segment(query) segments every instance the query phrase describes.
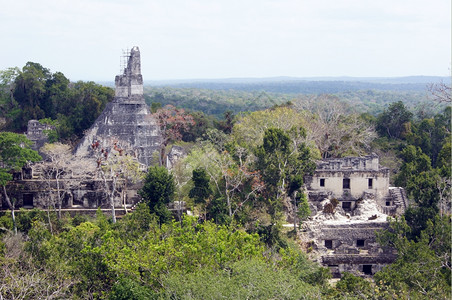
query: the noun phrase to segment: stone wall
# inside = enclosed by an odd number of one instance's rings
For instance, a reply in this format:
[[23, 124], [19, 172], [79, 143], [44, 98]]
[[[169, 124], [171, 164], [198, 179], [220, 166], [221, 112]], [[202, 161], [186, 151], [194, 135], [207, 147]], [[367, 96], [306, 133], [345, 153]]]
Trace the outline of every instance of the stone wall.
[[350, 272], [360, 276], [371, 276], [395, 260], [396, 254], [393, 249], [380, 247], [376, 239], [376, 232], [388, 228], [387, 216], [401, 215], [405, 210], [408, 202], [402, 188], [389, 188], [389, 169], [380, 167], [378, 156], [373, 154], [363, 157], [349, 157], [337, 159], [327, 159], [317, 163], [317, 168], [313, 175], [305, 178], [312, 214], [309, 220], [304, 224], [306, 229], [303, 235], [305, 240], [323, 265], [329, 267], [334, 277], [339, 277], [345, 272]]
[[314, 224], [309, 224], [308, 230], [305, 234], [309, 239], [311, 247], [318, 253], [321, 262], [325, 267], [329, 267], [334, 277], [339, 277], [345, 272], [349, 272], [359, 276], [371, 276], [381, 269], [395, 260], [396, 254], [393, 249], [381, 247], [376, 240], [376, 232], [386, 229], [389, 226], [387, 222], [364, 222], [334, 222], [330, 223], [326, 222]]
[[131, 100], [135, 98], [134, 96], [143, 96], [143, 79], [141, 73], [141, 60], [139, 48], [135, 46], [131, 50], [128, 56], [127, 65], [122, 75], [117, 75], [115, 78], [115, 96], [119, 98], [125, 98], [126, 101]]
[[26, 135], [29, 140], [33, 142], [32, 149], [37, 151], [48, 141], [48, 137], [45, 133], [46, 130], [54, 130], [55, 128], [54, 126], [40, 123], [38, 120], [29, 120], [27, 126], [27, 131]]
[[139, 162], [145, 167], [158, 163], [161, 163], [160, 156], [162, 149], [163, 140], [157, 120], [151, 113], [147, 104], [145, 103], [143, 95], [143, 81], [141, 73], [140, 53], [138, 47], [133, 47], [128, 58], [128, 62], [123, 74], [116, 76], [116, 96], [112, 102], [108, 104], [102, 113], [91, 127], [75, 150], [76, 157], [93, 157], [92, 145], [97, 144], [103, 149], [111, 153], [111, 149], [116, 146], [122, 149], [126, 152], [137, 157]]
[[342, 202], [347, 202], [345, 205], [351, 209], [355, 206], [355, 201], [368, 197], [373, 197], [379, 206], [386, 206], [386, 198], [390, 197], [389, 192], [389, 169], [378, 166], [378, 156], [373, 155], [362, 157], [349, 157], [341, 159], [329, 159], [321, 161], [317, 164], [317, 168], [313, 175], [305, 178], [310, 201], [322, 201], [325, 197], [338, 199]]
[[[104, 189], [105, 184], [103, 180], [97, 179], [86, 179], [82, 180], [76, 179], [64, 179], [59, 182], [63, 209], [93, 209], [102, 208], [109, 209], [111, 206]], [[34, 208], [45, 209], [53, 204], [57, 207], [57, 184], [55, 180], [24, 179], [20, 180], [15, 180], [7, 186], [9, 197], [16, 199], [15, 208]], [[137, 193], [138, 189], [142, 186], [138, 185], [130, 186], [126, 191], [123, 187], [123, 181], [119, 180], [117, 186], [117, 192], [114, 199], [114, 204], [116, 208], [131, 207], [138, 202], [140, 198]], [[0, 207], [3, 209], [9, 209], [2, 193], [0, 196]], [[107, 180], [107, 184], [111, 186], [112, 182]]]

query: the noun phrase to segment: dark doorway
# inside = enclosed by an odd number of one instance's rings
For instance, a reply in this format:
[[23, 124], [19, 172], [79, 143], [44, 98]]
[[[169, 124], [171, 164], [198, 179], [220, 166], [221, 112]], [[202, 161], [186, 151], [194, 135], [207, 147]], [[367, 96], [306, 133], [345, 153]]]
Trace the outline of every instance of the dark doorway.
[[365, 245], [365, 240], [357, 240], [357, 244], [356, 242], [357, 247], [364, 247]]
[[33, 207], [33, 194], [31, 194], [27, 193], [29, 194], [23, 194], [23, 207]]
[[332, 240], [325, 240], [324, 243], [326, 248], [331, 249], [333, 248], [333, 245]]
[[325, 180], [326, 179], [322, 178], [320, 180], [320, 187], [325, 187]]
[[347, 201], [343, 202], [342, 203], [342, 208], [347, 211], [351, 210], [351, 202]]
[[341, 278], [341, 275], [339, 270], [339, 266], [337, 265], [328, 265], [328, 267], [332, 275], [332, 278]]
[[373, 179], [372, 178], [368, 178], [368, 189], [372, 189], [373, 187]]
[[372, 275], [372, 265], [363, 265], [363, 273], [367, 275]]
[[343, 189], [350, 189], [350, 179], [348, 178], [344, 178], [343, 181]]

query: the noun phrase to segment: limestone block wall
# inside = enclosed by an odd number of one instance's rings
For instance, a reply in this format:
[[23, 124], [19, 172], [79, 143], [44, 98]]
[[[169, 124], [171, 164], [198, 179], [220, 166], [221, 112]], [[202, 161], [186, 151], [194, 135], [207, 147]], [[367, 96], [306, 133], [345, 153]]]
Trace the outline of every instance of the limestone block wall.
[[350, 272], [360, 276], [371, 276], [381, 269], [395, 260], [396, 255], [393, 249], [383, 248], [376, 242], [376, 237], [375, 232], [388, 228], [388, 222], [369, 222], [350, 223], [324, 224], [313, 231], [313, 245], [315, 249], [321, 253], [321, 262], [325, 267], [329, 267], [334, 277], [339, 277], [345, 272]]
[[75, 155], [79, 157], [92, 157], [92, 144], [99, 141], [101, 147], [107, 150], [111, 153], [110, 149], [113, 147], [115, 142], [123, 149], [137, 157], [140, 163], [146, 166], [151, 165], [154, 160], [159, 157], [160, 150], [162, 145], [162, 135], [156, 120], [150, 113], [149, 109], [146, 104], [134, 104], [113, 102], [108, 104], [105, 109], [76, 148]]
[[[387, 228], [388, 224], [387, 222], [383, 223], [368, 221], [370, 222], [344, 224], [342, 223], [331, 225], [333, 224], [323, 224], [322, 228], [317, 233], [315, 237], [315, 241], [319, 249], [340, 249], [345, 247], [347, 248], [351, 247], [356, 249], [371, 250], [376, 246], [375, 243], [376, 241], [375, 232]], [[326, 247], [325, 241], [331, 241], [332, 245], [330, 248]], [[358, 240], [362, 242], [362, 244], [358, 244]]]
[[160, 153], [162, 149], [163, 139], [157, 119], [152, 116], [143, 96], [143, 79], [141, 73], [141, 69], [140, 52], [138, 47], [133, 47], [130, 52], [126, 66], [122, 75], [116, 76], [115, 81], [116, 87], [115, 91], [116, 95], [115, 99], [109, 103], [90, 129], [77, 147], [74, 154], [78, 157], [92, 157], [93, 155], [91, 147], [94, 143], [99, 144], [101, 148], [111, 153], [111, 149], [115, 144], [129, 154], [138, 158], [138, 161], [146, 167], [160, 162]]
[[[99, 208], [110, 208], [110, 203], [104, 190], [104, 180], [94, 179], [80, 181], [77, 179], [66, 179], [60, 181], [60, 189], [62, 196], [62, 208], [89, 208], [94, 209]], [[15, 208], [36, 208], [45, 209], [54, 202], [56, 201], [57, 186], [55, 180], [50, 181], [38, 180], [18, 180], [8, 185], [7, 189], [10, 197], [16, 199]], [[117, 183], [117, 193], [115, 194], [114, 203], [115, 207], [119, 208], [123, 207], [124, 203], [132, 205], [138, 202], [137, 190], [141, 187], [138, 185], [130, 187], [126, 190], [122, 189], [123, 184], [121, 180]], [[3, 193], [0, 196], [0, 207], [3, 209], [8, 209], [6, 202], [3, 198]], [[107, 184], [111, 186], [112, 182], [108, 180]]]
[[124, 70], [123, 74], [115, 77], [115, 97], [126, 98], [136, 95], [143, 95], [143, 79], [141, 73], [141, 58], [139, 48], [135, 46], [132, 48], [128, 57], [127, 66]]
[[307, 178], [306, 182], [310, 191], [325, 192], [323, 193], [329, 192], [333, 198], [340, 199], [345, 199], [350, 198], [357, 199], [362, 198], [364, 193], [366, 193], [374, 195], [375, 199], [383, 199], [388, 195], [389, 185], [389, 169], [383, 169], [379, 171], [334, 171], [320, 170], [316, 171], [312, 177]]

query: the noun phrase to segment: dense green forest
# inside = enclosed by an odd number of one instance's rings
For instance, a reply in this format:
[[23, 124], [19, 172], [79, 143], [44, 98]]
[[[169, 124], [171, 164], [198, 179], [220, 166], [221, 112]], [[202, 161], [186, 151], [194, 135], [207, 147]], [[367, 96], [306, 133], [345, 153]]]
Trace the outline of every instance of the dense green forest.
[[[174, 166], [172, 172], [161, 166], [152, 166], [142, 175], [143, 185], [139, 193], [143, 200], [136, 210], [117, 221], [99, 211], [95, 217], [58, 215], [51, 206], [46, 211], [26, 210], [0, 216], [0, 295], [6, 299], [216, 299], [220, 298], [243, 299], [449, 299], [451, 295], [451, 112], [450, 87], [438, 85], [432, 90], [429, 111], [407, 93], [407, 101], [401, 101], [400, 94], [365, 91], [343, 92], [360, 99], [361, 107], [336, 95], [321, 94], [300, 96], [255, 92], [162, 88], [146, 90], [147, 100], [165, 132], [165, 146], [178, 145], [187, 149], [188, 155]], [[285, 199], [297, 207], [297, 214], [292, 216], [301, 225], [310, 214], [306, 196], [301, 190], [304, 176], [313, 172], [316, 159], [366, 154], [375, 151], [394, 174], [394, 183], [405, 188], [411, 201], [410, 207], [402, 217], [390, 220], [390, 228], [378, 235], [379, 244], [394, 247], [398, 252], [398, 259], [369, 280], [348, 273], [335, 285], [329, 285], [330, 274], [328, 270], [309, 260], [306, 248], [302, 246], [297, 232], [282, 226], [286, 216]], [[0, 184], [3, 189], [12, 178], [8, 168], [21, 168], [26, 162], [39, 159], [18, 136], [10, 132], [23, 130], [28, 118], [44, 119], [57, 125], [57, 140], [68, 141], [80, 137], [113, 97], [112, 90], [93, 83], [70, 83], [61, 72], [53, 73], [36, 63], [28, 63], [22, 70], [10, 69], [2, 72], [1, 116], [4, 120], [0, 140]], [[183, 200], [196, 217], [184, 215], [172, 216], [166, 204]], [[379, 109], [372, 111], [357, 94], [378, 100]]]
[[114, 98], [114, 90], [97, 84], [93, 82], [84, 82], [80, 81], [73, 83], [60, 72], [52, 72], [38, 63], [28, 62], [21, 70], [17, 68], [10, 68], [6, 70], [0, 71], [0, 129], [18, 132], [26, 132], [27, 122], [31, 119], [40, 120], [45, 119], [53, 125], [57, 125], [59, 137], [68, 142], [73, 142], [82, 137], [84, 131], [92, 125], [97, 117], [103, 110], [106, 104]]
[[196, 88], [180, 87], [157, 87], [145, 86], [145, 96], [148, 104], [155, 103], [159, 103], [163, 105], [172, 105], [193, 111], [200, 111], [208, 115], [212, 115], [220, 118], [227, 111], [231, 111], [235, 113], [260, 110], [285, 103], [289, 101], [294, 102], [306, 101], [315, 102], [317, 98], [326, 95], [336, 98], [353, 109], [354, 112], [363, 113], [365, 112], [374, 115], [381, 113], [391, 103], [401, 101], [412, 111], [418, 116], [422, 117], [431, 115], [444, 109], [445, 105], [432, 102], [428, 95], [426, 85], [422, 91], [416, 90], [415, 91], [405, 90], [400, 91], [394, 90], [347, 90], [331, 93], [324, 91], [316, 93], [302, 93], [292, 94], [285, 92], [277, 93], [265, 90], [229, 90], [225, 89], [213, 90]]

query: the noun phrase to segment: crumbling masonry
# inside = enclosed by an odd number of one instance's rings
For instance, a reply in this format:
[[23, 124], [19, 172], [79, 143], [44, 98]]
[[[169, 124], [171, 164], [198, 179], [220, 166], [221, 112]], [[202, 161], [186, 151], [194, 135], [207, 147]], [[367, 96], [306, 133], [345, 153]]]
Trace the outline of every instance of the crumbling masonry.
[[143, 166], [147, 167], [154, 163], [158, 163], [159, 161], [162, 144], [162, 136], [157, 121], [151, 114], [148, 106], [145, 102], [143, 95], [143, 79], [141, 73], [141, 67], [140, 52], [138, 47], [133, 47], [128, 55], [127, 65], [124, 69], [123, 74], [115, 77], [115, 97], [113, 101], [109, 103], [79, 144], [76, 149], [75, 154], [78, 157], [92, 157], [92, 145], [94, 144], [108, 152], [116, 146], [129, 152], [133, 152]]
[[[77, 211], [85, 213], [94, 211], [99, 207], [109, 211], [110, 204], [107, 199], [104, 189], [105, 182], [100, 178], [95, 176], [95, 168], [100, 152], [106, 158], [110, 152], [122, 153], [136, 157], [143, 169], [154, 163], [159, 162], [162, 145], [162, 136], [156, 119], [152, 116], [143, 96], [143, 79], [141, 73], [141, 67], [140, 52], [138, 47], [133, 47], [126, 55], [127, 62], [122, 74], [115, 77], [115, 99], [108, 104], [76, 148], [74, 154], [74, 159], [85, 163], [86, 169], [74, 170], [63, 175], [59, 182], [63, 209], [71, 211]], [[49, 198], [56, 193], [56, 184], [55, 180], [44, 179], [35, 167], [28, 167], [14, 174], [14, 180], [8, 187], [11, 198], [16, 199], [15, 208], [47, 208], [49, 204]], [[126, 190], [123, 180], [119, 180], [114, 202], [120, 214], [120, 208], [132, 207], [139, 199], [137, 192], [138, 186], [129, 186]], [[37, 149], [45, 142], [46, 135], [42, 131], [52, 129], [32, 119], [29, 123], [27, 136], [33, 141]], [[0, 194], [0, 208], [8, 209], [7, 205]], [[112, 184], [110, 179], [108, 184]]]
[[349, 272], [364, 276], [370, 276], [395, 259], [396, 255], [392, 249], [380, 247], [376, 240], [376, 232], [388, 227], [387, 217], [401, 215], [408, 204], [404, 189], [389, 187], [389, 169], [380, 167], [378, 158], [375, 154], [364, 157], [350, 157], [339, 159], [327, 159], [319, 162], [313, 176], [306, 178], [308, 192], [312, 214], [310, 220], [305, 223], [304, 239], [314, 256], [325, 266], [329, 267], [334, 277], [340, 277], [343, 272]]

